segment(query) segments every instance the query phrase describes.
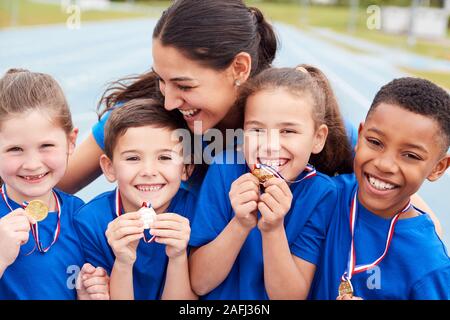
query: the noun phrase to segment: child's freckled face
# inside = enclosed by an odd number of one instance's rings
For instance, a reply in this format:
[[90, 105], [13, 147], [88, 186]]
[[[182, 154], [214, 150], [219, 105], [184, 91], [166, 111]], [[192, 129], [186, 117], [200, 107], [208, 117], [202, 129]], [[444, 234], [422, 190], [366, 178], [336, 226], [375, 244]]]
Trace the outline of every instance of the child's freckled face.
[[442, 157], [441, 143], [437, 124], [433, 119], [414, 113], [395, 105], [382, 103], [373, 110], [360, 130], [354, 164], [355, 173], [359, 184], [359, 199], [364, 206], [371, 211], [381, 216], [390, 217], [404, 206], [412, 194], [416, 193], [425, 179], [431, 174], [437, 163]]

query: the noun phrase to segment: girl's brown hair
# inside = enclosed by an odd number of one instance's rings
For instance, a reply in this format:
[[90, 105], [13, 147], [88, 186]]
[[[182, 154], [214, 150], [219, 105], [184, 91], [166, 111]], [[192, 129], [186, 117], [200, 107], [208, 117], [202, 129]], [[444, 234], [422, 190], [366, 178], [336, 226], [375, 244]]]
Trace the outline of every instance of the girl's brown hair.
[[[173, 47], [177, 49], [188, 58], [209, 68], [220, 71], [226, 69], [239, 52], [247, 52], [252, 58], [251, 74], [252, 76], [271, 66], [277, 49], [277, 40], [273, 28], [267, 21], [259, 9], [246, 6], [242, 0], [179, 0], [173, 2], [169, 8], [163, 12], [153, 31], [153, 38], [159, 40], [163, 45]], [[144, 98], [163, 99], [162, 95], [159, 90], [158, 78], [154, 72], [150, 71], [144, 74], [125, 78], [111, 84], [104, 94], [98, 106], [99, 112], [105, 104], [104, 110], [100, 112], [100, 117], [117, 103], [137, 98]]]
[[[56, 81], [49, 75], [41, 73], [32, 72], [22, 69], [9, 69], [6, 73], [0, 80], [0, 130], [2, 122], [16, 115], [32, 111], [46, 111], [53, 120], [68, 134], [73, 130], [73, 125], [70, 110], [62, 90]], [[0, 176], [0, 184], [3, 183]]]
[[328, 136], [324, 148], [320, 153], [311, 155], [310, 162], [313, 165], [321, 172], [331, 176], [338, 174], [348, 173], [353, 172], [351, 147], [347, 136], [346, 131], [337, 101], [327, 78], [318, 68], [308, 65], [303, 64], [295, 68], [272, 68], [264, 71], [243, 85], [237, 102], [238, 108], [242, 112], [241, 119], [243, 120], [245, 105], [248, 98], [258, 92], [275, 88], [284, 88], [290, 92], [297, 95], [306, 93], [310, 94], [314, 102], [313, 111], [313, 118], [317, 129], [322, 124], [328, 125]]
[[42, 73], [32, 72], [22, 69], [9, 69], [6, 73], [0, 80], [0, 127], [2, 122], [12, 116], [31, 111], [48, 112], [51, 119], [57, 123], [68, 135], [73, 129], [73, 124], [69, 107], [63, 92], [59, 85], [50, 75]]

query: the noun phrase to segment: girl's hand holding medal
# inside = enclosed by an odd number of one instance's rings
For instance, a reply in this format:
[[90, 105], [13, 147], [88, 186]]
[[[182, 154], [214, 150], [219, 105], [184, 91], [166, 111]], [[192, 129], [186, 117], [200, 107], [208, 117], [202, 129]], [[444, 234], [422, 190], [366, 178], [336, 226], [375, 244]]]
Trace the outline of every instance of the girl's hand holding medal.
[[260, 196], [260, 200], [258, 203], [258, 209], [261, 214], [261, 217], [258, 222], [258, 227], [261, 232], [268, 232], [284, 226], [284, 218], [291, 206], [293, 196], [291, 191], [285, 180], [275, 177], [264, 182], [265, 192]]
[[[254, 165], [252, 172], [243, 175], [233, 182], [229, 195], [231, 204], [238, 220], [242, 225], [251, 229], [257, 225], [261, 231], [270, 231], [278, 227], [283, 225], [284, 217], [289, 210], [292, 202], [292, 194], [286, 181], [271, 167], [259, 165]], [[261, 214], [261, 218], [258, 222], [257, 213], [258, 209]], [[265, 192], [260, 195], [260, 185]]]
[[30, 229], [30, 224], [34, 224], [37, 222], [26, 213], [24, 209], [18, 208], [0, 219], [0, 277], [5, 269], [15, 261], [20, 251], [20, 246], [28, 242]]
[[232, 183], [229, 196], [232, 207], [235, 213], [235, 217], [240, 225], [247, 229], [253, 229], [257, 224], [257, 210], [260, 193], [259, 186], [259, 179], [250, 173], [247, 173], [238, 178]]

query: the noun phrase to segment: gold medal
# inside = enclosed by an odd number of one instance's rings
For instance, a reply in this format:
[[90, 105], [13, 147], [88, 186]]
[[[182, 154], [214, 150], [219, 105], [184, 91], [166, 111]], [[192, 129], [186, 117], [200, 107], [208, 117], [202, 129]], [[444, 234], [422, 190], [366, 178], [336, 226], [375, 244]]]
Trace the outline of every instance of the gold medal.
[[39, 200], [31, 200], [25, 209], [26, 212], [38, 222], [42, 221], [46, 218], [48, 214], [48, 210], [49, 210], [47, 206], [43, 201]]
[[259, 168], [255, 168], [252, 170], [252, 174], [257, 177], [260, 183], [262, 184], [274, 177], [274, 175], [263, 170]]
[[353, 288], [351, 283], [350, 280], [342, 280], [339, 286], [338, 290], [339, 296], [348, 295], [350, 295], [352, 298], [353, 296]]

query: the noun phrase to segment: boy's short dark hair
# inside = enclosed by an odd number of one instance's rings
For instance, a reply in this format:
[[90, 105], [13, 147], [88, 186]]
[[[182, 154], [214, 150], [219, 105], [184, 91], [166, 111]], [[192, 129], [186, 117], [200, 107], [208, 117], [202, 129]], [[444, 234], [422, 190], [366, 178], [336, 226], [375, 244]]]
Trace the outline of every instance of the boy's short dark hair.
[[[180, 129], [184, 129], [189, 130], [181, 113], [176, 110], [170, 111], [165, 110], [160, 101], [153, 99], [134, 99], [127, 102], [123, 105], [113, 110], [110, 115], [105, 126], [105, 153], [111, 160], [112, 158], [114, 149], [117, 143], [119, 137], [126, 133], [127, 129], [147, 126], [151, 126], [159, 128]], [[152, 139], [152, 137], [147, 137], [148, 139]]]
[[392, 81], [382, 87], [377, 93], [368, 112], [367, 119], [380, 103], [393, 104], [417, 114], [423, 115], [432, 119], [439, 125], [439, 130], [441, 133], [444, 152], [447, 152], [450, 145], [450, 96], [446, 91], [430, 81], [424, 79], [409, 77], [403, 77]]

